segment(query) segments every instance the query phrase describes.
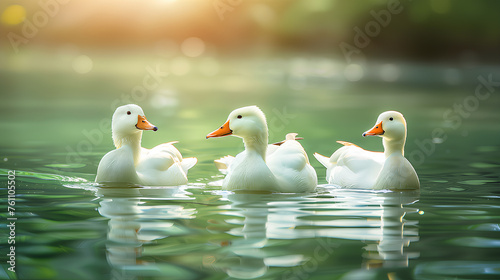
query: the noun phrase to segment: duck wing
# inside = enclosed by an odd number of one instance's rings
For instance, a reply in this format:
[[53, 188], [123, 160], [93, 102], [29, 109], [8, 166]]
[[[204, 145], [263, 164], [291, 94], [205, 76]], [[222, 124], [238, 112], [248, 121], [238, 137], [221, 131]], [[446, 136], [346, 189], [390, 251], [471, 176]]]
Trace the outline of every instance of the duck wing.
[[177, 141], [171, 141], [173, 142], [164, 143], [159, 145], [155, 147], [150, 150], [144, 149], [142, 150], [147, 150], [143, 154], [143, 160], [141, 161], [146, 161], [152, 158], [156, 158], [157, 159], [163, 156], [167, 162], [171, 162], [169, 161], [172, 160], [181, 164], [183, 170], [187, 173], [189, 169], [193, 167], [197, 162], [197, 158], [193, 157], [183, 158], [181, 152], [180, 154], [179, 150], [173, 145], [179, 142]]
[[[226, 174], [229, 172], [230, 166], [234, 161], [236, 157], [229, 155], [228, 155], [221, 158], [214, 160], [214, 163], [217, 168], [222, 174]], [[294, 137], [298, 134], [294, 133], [288, 133], [287, 136], [286, 140], [271, 144], [268, 145], [266, 153], [268, 159], [275, 151], [277, 151], [280, 147], [280, 146], [286, 142], [288, 140], [302, 140], [303, 138], [298, 137]], [[244, 152], [241, 152], [243, 158], [245, 151], [242, 151]]]
[[197, 158], [195, 157], [191, 157], [187, 158], [183, 158], [181, 162], [182, 169], [183, 169], [185, 173], [187, 173], [189, 169], [193, 167], [197, 162]]
[[310, 164], [307, 154], [299, 142], [295, 140], [295, 133], [292, 138], [289, 133], [285, 142], [279, 146], [270, 154], [266, 157], [266, 161], [269, 168], [275, 176], [278, 182], [279, 186], [281, 192], [304, 192], [314, 190], [317, 184], [317, 176], [315, 171]]
[[178, 143], [177, 141], [161, 144], [149, 150], [143, 148], [141, 152], [141, 159], [136, 168], [138, 174], [143, 184], [152, 185], [181, 185], [187, 183], [187, 171], [197, 163], [197, 158], [187, 158], [183, 159], [181, 154], [173, 144]]
[[235, 157], [230, 155], [228, 155], [216, 160], [214, 160], [214, 162], [218, 170], [223, 174], [228, 174], [230, 165], [234, 162]]
[[[351, 143], [344, 142], [348, 144], [334, 152], [327, 163], [327, 180], [330, 184], [334, 184], [349, 188], [371, 188], [376, 180], [385, 160], [384, 154], [379, 152], [374, 152], [365, 150]], [[320, 162], [324, 163], [324, 158]]]
[[[349, 150], [351, 149], [346, 149], [340, 148], [331, 155], [333, 156], [329, 157], [316, 153], [314, 154], [315, 158], [324, 166], [327, 168], [327, 179], [328, 179], [331, 169], [337, 166], [338, 159], [344, 156], [345, 152], [351, 151]], [[344, 141], [336, 141], [336, 142], [345, 146], [352, 147], [357, 147], [361, 149], [360, 147], [352, 143]]]

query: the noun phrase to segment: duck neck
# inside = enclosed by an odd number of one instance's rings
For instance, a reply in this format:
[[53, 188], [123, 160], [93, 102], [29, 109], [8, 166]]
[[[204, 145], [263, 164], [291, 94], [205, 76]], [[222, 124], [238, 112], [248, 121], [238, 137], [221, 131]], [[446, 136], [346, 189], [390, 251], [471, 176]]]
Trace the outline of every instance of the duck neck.
[[264, 132], [260, 134], [251, 137], [247, 137], [243, 139], [245, 145], [245, 149], [249, 152], [255, 152], [261, 156], [264, 160], [264, 162], [266, 158], [266, 154], [268, 143], [268, 136], [267, 131]]
[[405, 138], [399, 139], [391, 139], [383, 138], [384, 154], [386, 158], [394, 154], [400, 154], [398, 155], [404, 156], [404, 152]]
[[123, 135], [113, 133], [113, 139], [115, 147], [118, 149], [125, 146], [129, 147], [132, 151], [133, 153], [134, 163], [136, 166], [140, 159], [142, 133], [142, 132], [143, 131], [139, 131], [139, 132], [131, 134]]

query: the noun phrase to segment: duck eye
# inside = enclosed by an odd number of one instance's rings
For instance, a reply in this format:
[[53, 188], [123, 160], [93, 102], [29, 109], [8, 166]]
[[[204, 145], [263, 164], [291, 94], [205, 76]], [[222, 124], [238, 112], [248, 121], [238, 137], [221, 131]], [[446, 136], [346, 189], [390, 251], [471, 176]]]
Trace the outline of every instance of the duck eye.
[[129, 111], [127, 111], [127, 115], [131, 115], [131, 112]]
[[240, 119], [242, 118], [242, 115], [238, 115], [237, 118]]
[[389, 120], [392, 121], [393, 121], [393, 117], [390, 117]]

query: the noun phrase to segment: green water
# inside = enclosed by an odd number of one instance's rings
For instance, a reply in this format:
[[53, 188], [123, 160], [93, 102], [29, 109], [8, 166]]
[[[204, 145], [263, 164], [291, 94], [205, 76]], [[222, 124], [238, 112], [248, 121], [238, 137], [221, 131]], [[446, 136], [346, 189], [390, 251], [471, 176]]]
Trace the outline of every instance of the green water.
[[[2, 72], [3, 89], [0, 158], [2, 220], [7, 221], [7, 173], [16, 170], [16, 252], [16, 275], [7, 272], [8, 230], [3, 226], [1, 238], [2, 279], [296, 279], [500, 279], [500, 144], [500, 99], [497, 91], [464, 116], [454, 113], [446, 120], [442, 115], [474, 94], [475, 84], [459, 86], [434, 86], [375, 83], [339, 83], [310, 79], [298, 89], [287, 84], [286, 79], [266, 79], [267, 74], [256, 72], [250, 75], [223, 70], [219, 77], [169, 77], [143, 99], [136, 102], [143, 107], [149, 121], [160, 128], [157, 132], [144, 132], [142, 145], [149, 148], [164, 142], [179, 140], [177, 146], [184, 156], [197, 156], [200, 162], [189, 172], [189, 185], [180, 187], [99, 186], [93, 183], [98, 162], [105, 153], [113, 148], [109, 128], [105, 126], [113, 111], [110, 105], [142, 81], [141, 67], [132, 73], [104, 74], [81, 76], [53, 71]], [[296, 132], [305, 138], [302, 142], [320, 179], [318, 191], [308, 194], [236, 194], [222, 191], [213, 183], [223, 178], [213, 165], [213, 159], [243, 150], [241, 140], [233, 137], [206, 140], [205, 135], [221, 125], [230, 111], [238, 107], [256, 104], [267, 114], [272, 141], [281, 141], [287, 132]], [[414, 165], [422, 183], [420, 192], [378, 192], [342, 189], [325, 183], [325, 169], [311, 156], [315, 151], [329, 156], [339, 146], [335, 140], [351, 141], [367, 149], [381, 150], [381, 139], [360, 137], [362, 132], [372, 127], [379, 113], [389, 109], [402, 111], [408, 122], [407, 156]], [[432, 135], [438, 128], [441, 135]]]

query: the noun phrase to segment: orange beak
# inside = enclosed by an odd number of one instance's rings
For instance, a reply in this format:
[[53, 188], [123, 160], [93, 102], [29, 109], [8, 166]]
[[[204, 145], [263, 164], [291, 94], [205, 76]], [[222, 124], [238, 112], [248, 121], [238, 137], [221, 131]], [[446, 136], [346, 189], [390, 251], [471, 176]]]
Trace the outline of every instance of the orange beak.
[[363, 137], [368, 136], [383, 135], [385, 132], [382, 127], [382, 120], [381, 122], [377, 124], [371, 129], [363, 133]]
[[157, 127], [152, 124], [143, 116], [138, 115], [138, 121], [136, 125], [136, 128], [142, 130], [150, 130], [157, 131], [158, 129]]
[[209, 138], [220, 137], [224, 136], [231, 135], [233, 131], [229, 128], [229, 119], [227, 122], [223, 124], [220, 128], [212, 132], [206, 136], [207, 140]]

